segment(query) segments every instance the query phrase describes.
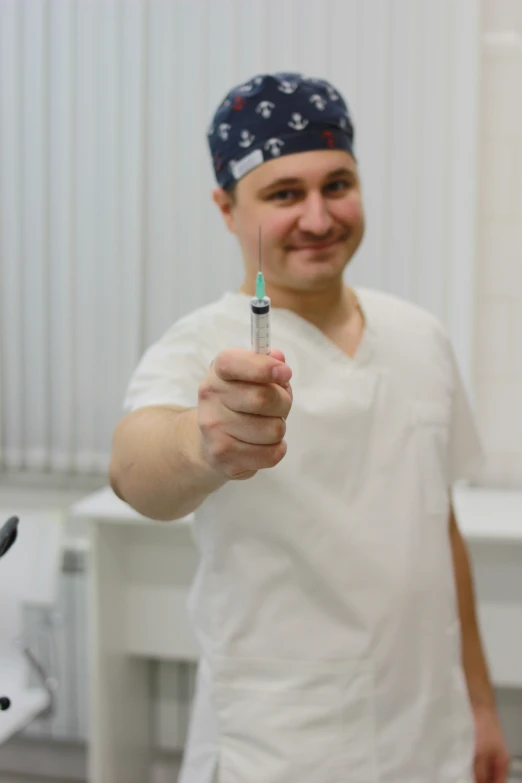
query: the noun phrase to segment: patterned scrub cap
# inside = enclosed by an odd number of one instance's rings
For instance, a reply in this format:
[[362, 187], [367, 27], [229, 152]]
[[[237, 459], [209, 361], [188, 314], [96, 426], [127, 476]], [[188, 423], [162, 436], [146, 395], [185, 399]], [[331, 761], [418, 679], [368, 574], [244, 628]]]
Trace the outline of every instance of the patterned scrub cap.
[[288, 154], [321, 149], [343, 149], [355, 157], [353, 151], [354, 129], [346, 103], [341, 94], [325, 80], [309, 78], [297, 73], [277, 73], [256, 76], [246, 83], [232, 89], [217, 110], [207, 134], [216, 180], [223, 189], [228, 189], [249, 172], [266, 161]]

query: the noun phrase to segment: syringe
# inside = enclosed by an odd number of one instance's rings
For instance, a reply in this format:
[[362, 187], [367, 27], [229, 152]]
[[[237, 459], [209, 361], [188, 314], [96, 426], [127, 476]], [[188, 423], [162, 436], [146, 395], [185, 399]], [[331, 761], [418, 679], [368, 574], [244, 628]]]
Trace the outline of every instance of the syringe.
[[266, 296], [264, 278], [262, 271], [261, 232], [261, 226], [259, 229], [259, 268], [256, 280], [256, 294], [251, 300], [251, 334], [252, 350], [257, 353], [266, 355], [270, 355], [270, 298]]

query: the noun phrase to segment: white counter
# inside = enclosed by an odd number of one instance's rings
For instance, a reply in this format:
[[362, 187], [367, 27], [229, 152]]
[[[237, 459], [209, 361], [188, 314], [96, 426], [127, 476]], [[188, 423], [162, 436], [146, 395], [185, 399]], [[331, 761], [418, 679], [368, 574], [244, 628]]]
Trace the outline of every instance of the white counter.
[[508, 490], [496, 490], [481, 488], [470, 488], [463, 485], [456, 487], [453, 496], [455, 510], [460, 529], [467, 540], [471, 542], [496, 542], [506, 544], [522, 544], [522, 491]]
[[[460, 528], [467, 539], [471, 541], [495, 541], [503, 543], [522, 543], [522, 491], [479, 488], [458, 485], [454, 490], [453, 501]], [[71, 513], [74, 518], [92, 521], [101, 521], [128, 524], [153, 525], [163, 526], [167, 524], [183, 525], [190, 524], [193, 518], [192, 514], [172, 523], [155, 522], [140, 514], [116, 496], [109, 486], [85, 496], [71, 507]]]

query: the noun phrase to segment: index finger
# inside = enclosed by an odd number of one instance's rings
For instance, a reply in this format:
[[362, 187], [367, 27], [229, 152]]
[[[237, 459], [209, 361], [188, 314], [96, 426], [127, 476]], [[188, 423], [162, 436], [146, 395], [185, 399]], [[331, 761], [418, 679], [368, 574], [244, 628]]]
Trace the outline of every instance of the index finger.
[[[288, 383], [292, 375], [290, 367], [273, 356], [257, 354], [242, 348], [234, 348], [220, 352], [214, 362], [214, 370], [221, 379], [227, 381], [239, 381], [255, 383]], [[275, 376], [273, 370], [277, 370]]]

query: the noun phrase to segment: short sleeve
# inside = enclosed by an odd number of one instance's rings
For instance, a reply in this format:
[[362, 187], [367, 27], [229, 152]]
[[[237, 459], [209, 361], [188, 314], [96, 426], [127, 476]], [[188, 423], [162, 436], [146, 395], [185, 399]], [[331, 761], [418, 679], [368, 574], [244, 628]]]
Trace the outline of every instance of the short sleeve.
[[449, 345], [451, 363], [453, 378], [453, 386], [451, 420], [449, 464], [451, 485], [457, 481], [471, 479], [481, 467], [484, 457], [483, 447], [468, 395], [465, 389], [452, 346]]
[[206, 374], [212, 360], [212, 352], [199, 336], [195, 328], [188, 328], [178, 324], [173, 326], [159, 341], [150, 346], [143, 356], [131, 377], [124, 400], [124, 411], [127, 413], [143, 407], [155, 405], [177, 405], [185, 407], [196, 407], [198, 403], [198, 388]]

